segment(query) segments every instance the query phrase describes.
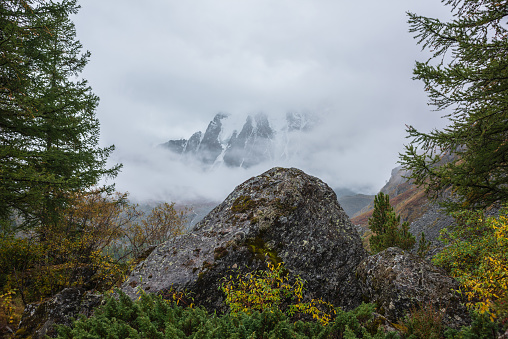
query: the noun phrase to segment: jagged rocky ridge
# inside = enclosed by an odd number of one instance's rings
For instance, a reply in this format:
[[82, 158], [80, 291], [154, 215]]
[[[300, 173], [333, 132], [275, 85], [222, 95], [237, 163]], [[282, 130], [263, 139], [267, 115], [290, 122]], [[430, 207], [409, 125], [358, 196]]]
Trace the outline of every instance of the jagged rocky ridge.
[[286, 121], [282, 129], [277, 131], [270, 123], [268, 117], [262, 113], [247, 117], [245, 122], [240, 131], [234, 130], [231, 135], [223, 135], [223, 120], [229, 118], [226, 113], [218, 113], [209, 124], [204, 134], [200, 131], [196, 132], [188, 139], [170, 140], [160, 146], [182, 156], [185, 160], [195, 160], [205, 166], [210, 166], [220, 162], [229, 167], [239, 167], [248, 168], [266, 161], [290, 157], [287, 148], [279, 149], [280, 144], [289, 143], [289, 135], [309, 131], [316, 122], [317, 118], [307, 113], [287, 112]]

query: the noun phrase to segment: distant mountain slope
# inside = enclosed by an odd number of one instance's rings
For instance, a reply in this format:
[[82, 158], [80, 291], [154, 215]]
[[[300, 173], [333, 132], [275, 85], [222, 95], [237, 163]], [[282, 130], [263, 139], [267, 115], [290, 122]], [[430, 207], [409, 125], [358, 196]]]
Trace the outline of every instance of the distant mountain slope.
[[[389, 181], [380, 191], [390, 196], [390, 202], [397, 214], [401, 216], [401, 221], [406, 221], [410, 223], [410, 231], [416, 238], [417, 244], [411, 252], [416, 252], [422, 231], [425, 235], [426, 240], [432, 243], [431, 249], [428, 255], [431, 256], [444, 246], [438, 239], [441, 229], [452, 226], [454, 222], [453, 218], [446, 214], [437, 203], [429, 201], [425, 193], [424, 189], [413, 184], [404, 177], [408, 174], [400, 167], [398, 167], [393, 170]], [[367, 237], [370, 232], [368, 228], [368, 219], [372, 216], [373, 206], [373, 201], [350, 219], [356, 225], [358, 230], [362, 230]]]
[[[388, 182], [380, 191], [390, 196], [390, 202], [397, 214], [401, 215], [401, 220], [411, 223], [421, 217], [429, 207], [428, 204], [428, 200], [423, 189], [416, 186], [406, 179], [407, 172], [400, 167], [398, 167], [392, 170], [391, 176]], [[368, 227], [368, 218], [372, 217], [373, 202], [367, 206], [353, 216], [351, 220], [354, 224], [359, 225], [367, 229]]]
[[374, 195], [356, 194], [358, 195], [351, 195], [339, 197], [338, 198], [339, 203], [348, 216], [352, 216], [370, 204], [374, 200]]
[[[444, 244], [438, 239], [441, 231], [445, 228], [451, 228], [455, 226], [455, 219], [443, 210], [437, 202], [431, 201], [427, 198], [423, 187], [418, 187], [406, 179], [407, 173], [400, 166], [392, 170], [390, 179], [386, 185], [380, 191], [390, 196], [390, 202], [396, 213], [400, 215], [402, 221], [408, 221], [410, 224], [409, 230], [416, 238], [416, 245], [412, 252], [416, 252], [418, 248], [418, 243], [423, 232], [426, 240], [431, 242], [430, 250], [427, 256], [429, 258], [443, 248]], [[368, 226], [368, 219], [372, 216], [373, 206], [372, 202], [351, 218], [351, 220], [358, 230], [368, 237], [370, 233]], [[486, 215], [496, 215], [499, 210], [499, 206], [493, 206], [485, 211]], [[442, 157], [442, 164], [447, 162], [453, 159], [453, 155], [446, 155]], [[450, 192], [446, 189], [445, 196], [449, 196]]]
[[[410, 224], [418, 220], [428, 212], [432, 211], [436, 218], [443, 219], [446, 214], [438, 205], [437, 203], [429, 201], [423, 187], [418, 187], [412, 183], [412, 181], [407, 179], [409, 173], [400, 166], [393, 169], [389, 181], [380, 191], [390, 196], [390, 203], [394, 208], [395, 212], [401, 216], [401, 220], [409, 222]], [[368, 230], [368, 218], [372, 217], [373, 202], [357, 213], [351, 220], [354, 224], [362, 227]], [[441, 158], [439, 165], [445, 164], [456, 157], [452, 154], [444, 154]]]

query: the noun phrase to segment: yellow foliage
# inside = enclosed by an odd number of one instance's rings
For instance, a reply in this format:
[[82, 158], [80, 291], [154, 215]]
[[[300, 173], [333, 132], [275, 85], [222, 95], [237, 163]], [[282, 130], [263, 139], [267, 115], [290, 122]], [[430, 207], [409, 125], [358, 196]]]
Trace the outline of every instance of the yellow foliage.
[[[169, 303], [174, 303], [180, 306], [192, 308], [194, 307], [194, 299], [192, 296], [193, 293], [189, 291], [179, 291], [171, 287], [171, 288], [158, 292], [161, 297]], [[143, 292], [140, 287], [139, 291]]]
[[508, 208], [503, 208], [500, 212], [498, 217], [485, 218], [479, 214], [470, 214], [465, 224], [461, 225], [464, 229], [451, 235], [451, 244], [435, 258], [435, 262], [448, 268], [453, 276], [462, 284], [461, 288], [469, 300], [468, 306], [475, 308], [481, 313], [489, 312], [492, 319], [500, 315], [496, 311], [496, 302], [500, 300], [508, 300]]
[[[462, 282], [466, 289], [469, 300], [473, 300], [480, 297], [480, 301], [476, 303], [476, 306], [481, 313], [492, 311], [492, 307], [495, 300], [508, 298], [508, 219], [506, 215], [502, 215], [497, 218], [492, 217], [487, 219], [487, 225], [494, 230], [495, 245], [490, 253], [486, 253], [477, 272], [472, 273], [464, 272]], [[496, 317], [495, 312], [491, 316]]]
[[272, 312], [277, 309], [280, 309], [283, 303], [288, 303], [287, 312], [291, 317], [297, 313], [310, 315], [316, 320], [326, 326], [336, 314], [334, 307], [329, 303], [322, 300], [312, 300], [308, 302], [303, 302], [303, 294], [304, 290], [302, 278], [298, 277], [292, 283], [284, 269], [283, 263], [274, 264], [267, 260], [267, 270], [254, 272], [255, 273], [238, 274], [234, 277], [231, 275], [225, 278], [220, 288], [226, 294], [226, 303], [230, 308], [230, 312], [235, 315], [241, 312], [250, 314], [254, 311], [262, 311], [267, 310]]
[[16, 294], [16, 289], [9, 289], [9, 290], [2, 294], [0, 294], [0, 311], [8, 317], [8, 321], [9, 323], [13, 323], [15, 319], [14, 314], [15, 316], [15, 310], [12, 303], [13, 298]]
[[65, 287], [80, 286], [105, 291], [120, 281], [133, 263], [135, 258], [149, 246], [157, 244], [183, 232], [187, 210], [177, 210], [173, 204], [161, 204], [155, 208], [143, 219], [144, 213], [139, 211], [136, 206], [128, 204], [127, 194], [106, 195], [99, 190], [94, 190], [87, 192], [67, 192], [67, 205], [57, 212], [59, 217], [20, 236], [7, 236], [0, 238], [0, 287], [9, 286], [17, 286], [24, 303], [36, 301], [56, 293]]

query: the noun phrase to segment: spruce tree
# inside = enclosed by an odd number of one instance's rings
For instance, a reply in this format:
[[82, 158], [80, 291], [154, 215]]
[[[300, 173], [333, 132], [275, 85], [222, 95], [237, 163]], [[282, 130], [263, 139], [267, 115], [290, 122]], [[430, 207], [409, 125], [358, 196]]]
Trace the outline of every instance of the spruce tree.
[[450, 7], [455, 19], [446, 22], [409, 13], [410, 30], [421, 45], [434, 53], [427, 62], [416, 62], [413, 79], [422, 80], [432, 105], [439, 111], [447, 109], [448, 127], [423, 134], [410, 125], [407, 130], [412, 141], [406, 148], [405, 153], [400, 155], [403, 166], [411, 172], [416, 184], [425, 186], [432, 199], [440, 197], [446, 188], [451, 188], [455, 195], [444, 204], [450, 209], [480, 208], [508, 200], [508, 32], [503, 26], [508, 20], [508, 0], [441, 0], [444, 4]]
[[372, 217], [368, 220], [370, 230], [379, 235], [384, 234], [388, 231], [386, 226], [391, 220], [391, 212], [393, 212], [393, 208], [389, 202], [389, 195], [385, 195], [382, 191], [374, 197], [374, 207]]
[[76, 13], [79, 7], [74, 0], [63, 0], [59, 2], [3, 0], [1, 4], [0, 21], [2, 28], [1, 43], [3, 52], [0, 61], [3, 75], [0, 92], [0, 218], [4, 221], [14, 213], [22, 215], [26, 223], [42, 224], [55, 221], [58, 208], [64, 204], [65, 192], [85, 189], [97, 184], [101, 176], [115, 176], [119, 169], [119, 165], [106, 169], [106, 159], [113, 150], [113, 146], [102, 148], [98, 147], [99, 125], [95, 112], [99, 99], [92, 92], [86, 81], [78, 78], [90, 56], [89, 52], [82, 53], [82, 46], [76, 38], [75, 28], [69, 16]]
[[368, 221], [370, 230], [374, 233], [369, 240], [370, 248], [373, 253], [377, 253], [387, 248], [395, 246], [407, 250], [412, 248], [416, 241], [414, 237], [409, 231], [409, 225], [406, 221], [401, 224], [400, 219], [400, 215], [397, 215], [390, 204], [389, 199], [389, 195], [385, 195], [382, 191], [374, 198], [374, 208], [372, 217]]
[[0, 175], [0, 220], [4, 221], [10, 216], [12, 207], [16, 205], [21, 206], [28, 200], [30, 195], [25, 188], [27, 183], [24, 179], [28, 177], [29, 167], [25, 158], [23, 149], [31, 133], [30, 126], [24, 122], [29, 120], [34, 112], [33, 108], [27, 94], [30, 83], [31, 62], [29, 45], [33, 40], [37, 39], [45, 34], [44, 28], [33, 25], [33, 17], [37, 15], [33, 1], [28, 1], [24, 3], [20, 1], [0, 1], [0, 44], [1, 48], [0, 57]]

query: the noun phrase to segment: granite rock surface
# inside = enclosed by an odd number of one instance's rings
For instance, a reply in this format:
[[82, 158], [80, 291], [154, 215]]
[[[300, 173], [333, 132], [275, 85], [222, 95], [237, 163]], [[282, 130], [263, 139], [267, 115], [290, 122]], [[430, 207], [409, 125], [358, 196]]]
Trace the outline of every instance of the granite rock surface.
[[25, 308], [19, 327], [19, 329], [16, 333], [16, 338], [46, 338], [46, 336], [55, 337], [57, 333], [54, 324], [71, 326], [73, 318], [77, 318], [79, 314], [89, 317], [92, 313], [94, 308], [100, 305], [103, 299], [102, 295], [92, 293], [81, 288], [66, 288], [48, 300], [38, 303], [28, 304]]
[[379, 311], [389, 320], [395, 322], [405, 316], [410, 310], [431, 305], [433, 309], [442, 313], [444, 324], [455, 328], [469, 324], [470, 320], [469, 314], [460, 295], [458, 294], [459, 284], [442, 269], [435, 266], [431, 263], [399, 248], [391, 247], [375, 255], [369, 256], [357, 267], [357, 276], [361, 283], [364, 299], [371, 303], [375, 303], [379, 307]]

